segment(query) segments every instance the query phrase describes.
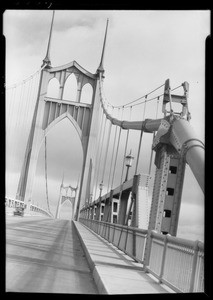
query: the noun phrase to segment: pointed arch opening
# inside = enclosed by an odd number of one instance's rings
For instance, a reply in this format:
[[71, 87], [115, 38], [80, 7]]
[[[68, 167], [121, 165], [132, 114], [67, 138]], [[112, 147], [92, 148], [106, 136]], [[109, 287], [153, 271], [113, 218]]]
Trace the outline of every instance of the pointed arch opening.
[[47, 97], [54, 98], [58, 98], [59, 96], [59, 87], [60, 89], [59, 81], [55, 78], [53, 78], [49, 81], [47, 91]]
[[73, 74], [69, 75], [65, 82], [63, 94], [63, 100], [65, 100], [76, 101], [77, 93], [77, 81], [75, 75], [72, 73]]
[[[47, 168], [47, 173], [48, 195], [51, 211], [55, 217], [60, 193], [60, 186], [62, 182], [62, 177], [64, 173], [64, 186], [69, 186], [76, 187], [82, 172], [83, 160], [83, 150], [81, 141], [78, 132], [70, 120], [66, 117], [49, 130], [47, 134], [47, 146], [46, 150]], [[45, 172], [45, 144], [43, 140], [38, 157], [35, 180], [33, 188], [32, 203], [37, 204], [42, 208], [47, 209], [46, 189]], [[66, 201], [61, 207], [60, 218], [70, 219], [72, 215], [72, 205], [70, 203], [66, 214], [66, 209], [63, 209], [69, 201]], [[68, 195], [70, 195], [70, 191]]]
[[62, 219], [71, 220], [73, 211], [71, 202], [67, 200], [67, 201], [64, 202], [61, 206], [60, 213], [60, 217], [59, 215], [60, 219]]
[[84, 85], [82, 89], [81, 96], [81, 101], [82, 103], [91, 104], [92, 102], [93, 93], [93, 89], [90, 83], [88, 83]]

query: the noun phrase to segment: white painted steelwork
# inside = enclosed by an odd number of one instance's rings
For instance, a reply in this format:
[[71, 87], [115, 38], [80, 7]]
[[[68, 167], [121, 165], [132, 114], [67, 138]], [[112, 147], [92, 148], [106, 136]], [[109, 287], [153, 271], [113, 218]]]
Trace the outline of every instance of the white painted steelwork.
[[[149, 265], [144, 267], [144, 271], [145, 271], [155, 276], [159, 281], [159, 283], [163, 283], [178, 293], [185, 292], [204, 292], [204, 244], [199, 241], [191, 241], [169, 235], [159, 234], [153, 230], [151, 233], [151, 243]], [[79, 221], [87, 227], [108, 241], [138, 262], [144, 263], [145, 246], [147, 241], [147, 230], [105, 222], [80, 217]]]

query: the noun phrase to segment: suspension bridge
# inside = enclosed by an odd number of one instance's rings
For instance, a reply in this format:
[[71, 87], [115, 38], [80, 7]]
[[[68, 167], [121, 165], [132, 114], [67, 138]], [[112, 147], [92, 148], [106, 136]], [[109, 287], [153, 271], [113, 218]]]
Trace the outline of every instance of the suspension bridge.
[[[204, 193], [204, 143], [198, 139], [190, 123], [191, 116], [188, 105], [189, 93], [189, 83], [184, 82], [173, 88], [169, 79], [142, 96], [120, 106], [113, 106], [107, 99], [104, 92], [104, 59], [108, 27], [107, 21], [100, 63], [95, 74], [91, 73], [74, 61], [62, 66], [52, 67], [50, 57], [51, 41], [54, 17], [53, 13], [46, 55], [40, 69], [22, 82], [6, 87], [6, 182], [7, 192], [5, 202], [7, 212], [17, 207], [23, 207], [25, 212], [24, 217], [19, 219], [7, 215], [7, 228], [6, 290], [10, 292], [94, 293], [123, 294], [204, 292], [204, 243], [198, 240], [194, 241], [177, 237], [177, 233], [186, 165], [190, 167], [198, 185]], [[74, 127], [80, 139], [83, 151], [83, 163], [80, 177], [76, 186], [64, 185], [64, 175], [61, 183], [56, 211], [51, 210], [48, 186], [47, 141], [49, 131], [64, 119], [68, 119]], [[32, 202], [33, 189], [39, 152], [43, 143], [45, 147], [45, 176], [46, 202], [41, 206]], [[67, 100], [65, 96], [71, 74], [75, 76], [77, 83], [76, 99]], [[60, 220], [60, 209], [67, 200], [72, 206], [71, 221]], [[85, 85], [90, 85], [92, 92], [90, 103], [83, 102], [81, 98]], [[48, 96], [48, 88], [52, 80], [57, 81], [57, 95], [53, 97]], [[144, 144], [148, 144], [150, 149], [148, 156], [144, 157], [142, 149]], [[11, 188], [16, 186], [16, 194], [12, 195]]]

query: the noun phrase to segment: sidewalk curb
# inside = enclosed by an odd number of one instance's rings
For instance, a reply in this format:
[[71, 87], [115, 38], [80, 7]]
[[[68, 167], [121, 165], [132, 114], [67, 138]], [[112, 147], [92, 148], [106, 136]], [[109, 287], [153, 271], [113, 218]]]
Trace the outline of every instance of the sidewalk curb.
[[[76, 225], [76, 223], [74, 220], [73, 223], [75, 227], [76, 231], [82, 246], [88, 262], [90, 268], [92, 272], [93, 277], [97, 287], [99, 293], [102, 294], [109, 294], [106, 289], [104, 284], [99, 273], [97, 269], [97, 267], [92, 259], [90, 254], [82, 237]], [[83, 226], [82, 223], [81, 225]], [[93, 234], [91, 231], [90, 232]]]
[[158, 280], [153, 278], [144, 272], [142, 265], [136, 262], [130, 257], [115, 247], [113, 247], [110, 243], [103, 239], [90, 229], [81, 223], [73, 220], [73, 223], [75, 228], [87, 260], [90, 269], [98, 291], [101, 294], [108, 294], [112, 295], [116, 294], [120, 295], [133, 294], [161, 294], [170, 293], [166, 288], [159, 284]]

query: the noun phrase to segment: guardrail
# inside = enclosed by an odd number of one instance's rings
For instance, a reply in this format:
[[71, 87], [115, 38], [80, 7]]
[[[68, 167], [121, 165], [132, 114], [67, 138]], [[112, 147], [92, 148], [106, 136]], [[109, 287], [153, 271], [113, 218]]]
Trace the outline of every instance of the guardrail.
[[14, 207], [12, 208], [18, 207], [22, 207], [26, 208], [26, 204], [22, 201], [15, 199], [6, 197], [5, 200], [5, 206], [10, 207]]
[[[26, 210], [27, 205], [23, 201], [11, 198], [6, 197], [5, 200], [5, 206], [8, 207], [14, 207], [12, 208], [19, 207], [24, 207]], [[53, 217], [52, 214], [51, 214], [47, 211], [33, 204], [30, 204], [30, 206], [29, 211], [30, 211], [43, 214], [49, 217]]]
[[162, 282], [170, 287], [177, 292], [204, 292], [204, 244], [199, 241], [191, 241], [184, 239], [174, 237], [168, 234], [164, 235], [151, 231], [151, 242], [149, 262], [149, 266], [144, 267], [146, 271], [149, 272], [159, 279], [159, 282]]
[[53, 215], [47, 211], [35, 205], [31, 204], [30, 205], [30, 211], [37, 212], [48, 216], [49, 217], [53, 217]]
[[[143, 267], [144, 271], [149, 273], [156, 277], [159, 281], [159, 283], [164, 283], [176, 292], [204, 292], [204, 244], [199, 241], [190, 241], [168, 235], [170, 234], [164, 235], [151, 231], [150, 240], [151, 238], [149, 252], [145, 254], [149, 256], [149, 264]], [[145, 248], [148, 237], [148, 231], [142, 229], [90, 219], [79, 218], [80, 222], [111, 243], [138, 262], [144, 263]]]
[[118, 248], [137, 261], [142, 263], [143, 261], [147, 231], [142, 229], [130, 227], [122, 225], [95, 220], [79, 218], [79, 221], [107, 240]]

